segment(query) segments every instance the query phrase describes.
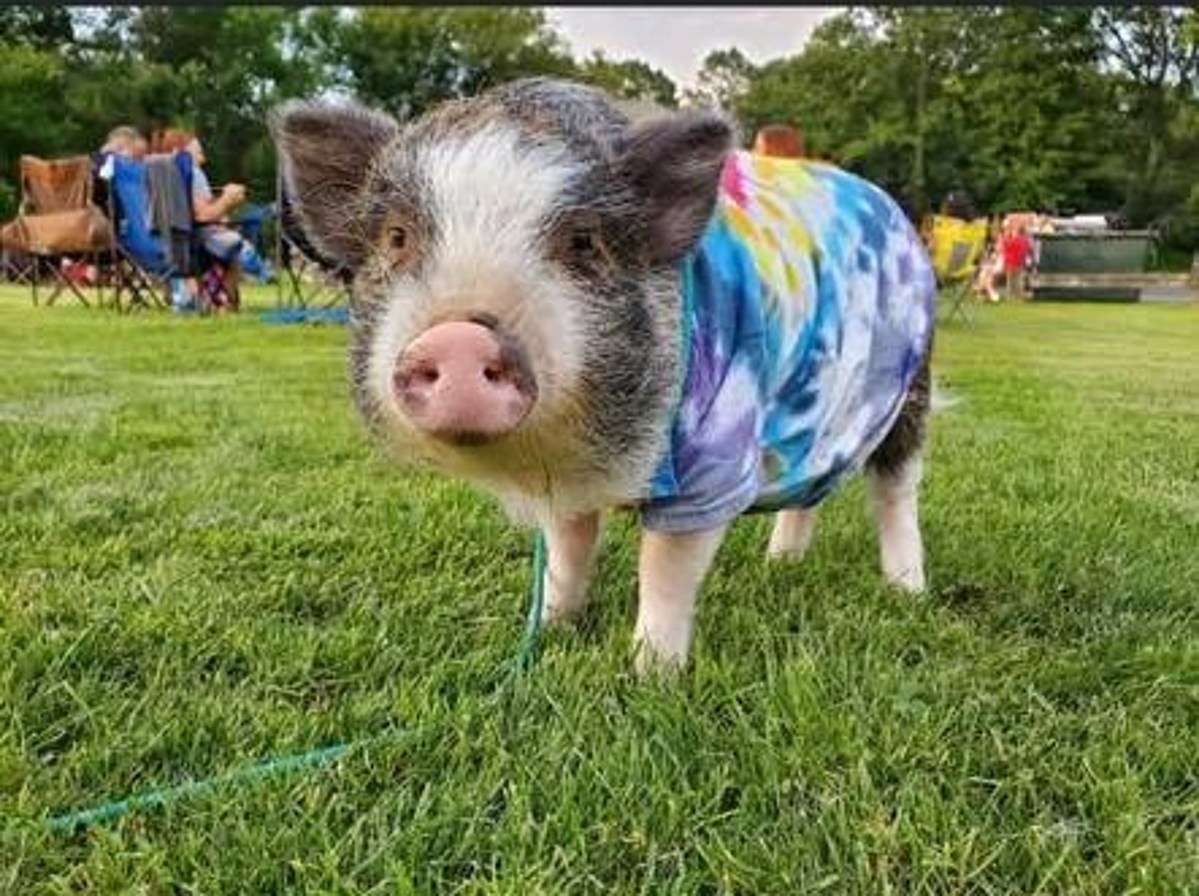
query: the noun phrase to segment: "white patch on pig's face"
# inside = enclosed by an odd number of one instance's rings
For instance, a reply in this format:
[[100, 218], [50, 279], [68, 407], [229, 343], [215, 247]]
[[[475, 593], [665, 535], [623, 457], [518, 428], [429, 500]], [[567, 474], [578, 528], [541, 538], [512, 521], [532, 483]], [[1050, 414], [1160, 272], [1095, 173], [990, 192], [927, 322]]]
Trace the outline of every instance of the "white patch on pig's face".
[[[393, 444], [464, 473], [475, 466], [472, 456], [486, 455], [485, 471], [529, 463], [531, 454], [568, 451], [561, 423], [577, 412], [575, 395], [584, 354], [580, 288], [546, 256], [545, 232], [580, 168], [559, 144], [535, 141], [526, 133], [497, 124], [453, 140], [439, 141], [417, 148], [416, 174], [424, 186], [420, 200], [435, 236], [418, 270], [395, 277], [390, 284], [370, 353], [368, 387]], [[498, 445], [460, 451], [435, 442], [414, 428], [400, 410], [392, 389], [393, 366], [405, 347], [430, 325], [448, 319], [465, 319], [480, 312], [489, 315], [524, 346], [537, 382], [538, 401], [519, 431]]]

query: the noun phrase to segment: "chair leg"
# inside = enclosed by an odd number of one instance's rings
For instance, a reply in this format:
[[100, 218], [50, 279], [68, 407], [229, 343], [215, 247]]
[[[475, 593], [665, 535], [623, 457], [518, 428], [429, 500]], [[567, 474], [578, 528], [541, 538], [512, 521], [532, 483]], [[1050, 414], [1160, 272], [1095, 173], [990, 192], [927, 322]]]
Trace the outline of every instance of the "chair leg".
[[235, 258], [223, 269], [223, 286], [229, 298], [229, 308], [235, 312], [240, 312], [241, 297], [240, 293], [241, 265], [239, 259]]
[[960, 317], [965, 323], [969, 323], [970, 319], [966, 305], [966, 300], [969, 292], [968, 285], [957, 281], [944, 285], [943, 292], [942, 305], [948, 304], [948, 310], [945, 316], [945, 322], [949, 324], [955, 317]]
[[68, 290], [86, 307], [90, 308], [91, 304], [77, 282], [62, 267], [61, 263], [50, 266], [55, 279], [55, 289], [47, 301], [48, 305], [52, 305], [59, 295]]

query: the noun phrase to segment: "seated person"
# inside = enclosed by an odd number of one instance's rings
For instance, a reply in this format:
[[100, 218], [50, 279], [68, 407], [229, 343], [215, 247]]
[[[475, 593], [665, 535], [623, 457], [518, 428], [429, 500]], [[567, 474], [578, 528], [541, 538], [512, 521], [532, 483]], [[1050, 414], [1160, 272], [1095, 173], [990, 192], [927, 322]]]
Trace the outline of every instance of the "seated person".
[[227, 224], [229, 213], [246, 199], [246, 189], [243, 184], [227, 183], [216, 197], [204, 169], [207, 158], [200, 140], [194, 134], [176, 129], [167, 129], [159, 137], [155, 151], [169, 153], [186, 151], [192, 158], [192, 200], [199, 238], [206, 251], [225, 265], [231, 265], [237, 262], [246, 273], [264, 283], [272, 277], [268, 263], [258, 255], [251, 243]]
[[105, 207], [108, 201], [108, 184], [112, 179], [114, 171], [114, 164], [110, 156], [117, 155], [134, 159], [134, 149], [138, 140], [144, 140], [136, 129], [127, 125], [121, 125], [113, 128], [108, 134], [101, 148], [91, 155], [94, 173], [93, 200], [98, 206]]
[[103, 208], [110, 208], [117, 216], [117, 238], [124, 252], [148, 274], [174, 281], [179, 279], [161, 242], [153, 232], [147, 183], [143, 160], [146, 141], [136, 129], [126, 124], [111, 129], [99, 151], [93, 153], [93, 202]]

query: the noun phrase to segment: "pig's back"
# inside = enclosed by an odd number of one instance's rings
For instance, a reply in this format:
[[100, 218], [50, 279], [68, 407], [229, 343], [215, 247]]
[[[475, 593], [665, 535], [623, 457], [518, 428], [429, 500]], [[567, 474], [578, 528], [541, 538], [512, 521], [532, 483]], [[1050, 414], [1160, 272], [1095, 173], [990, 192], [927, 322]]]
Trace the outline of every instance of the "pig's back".
[[711, 525], [745, 510], [815, 505], [876, 448], [893, 423], [931, 337], [935, 308], [935, 280], [920, 238], [894, 201], [874, 185], [830, 165], [735, 153], [725, 168], [716, 214], [699, 247], [684, 266], [690, 362], [670, 449], [658, 471], [643, 518], [650, 527], [680, 530]]

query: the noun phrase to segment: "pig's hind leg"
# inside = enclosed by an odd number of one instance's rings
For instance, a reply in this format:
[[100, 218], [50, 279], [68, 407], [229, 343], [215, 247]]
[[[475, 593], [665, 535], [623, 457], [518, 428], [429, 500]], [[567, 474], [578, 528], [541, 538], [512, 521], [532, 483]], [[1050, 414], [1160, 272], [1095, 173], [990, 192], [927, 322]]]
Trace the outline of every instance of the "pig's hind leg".
[[930, 383], [929, 365], [926, 357], [910, 388], [899, 416], [884, 440], [868, 459], [866, 466], [867, 490], [877, 528], [883, 574], [889, 582], [911, 592], [923, 591], [925, 585], [922, 538], [918, 518], [918, 494], [922, 473], [922, 453], [929, 409]]

